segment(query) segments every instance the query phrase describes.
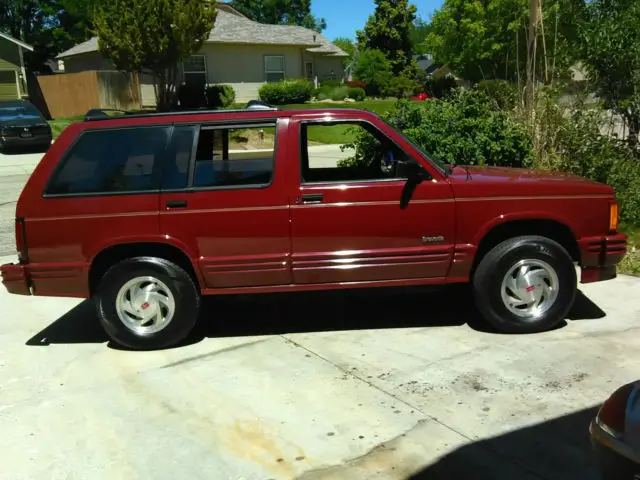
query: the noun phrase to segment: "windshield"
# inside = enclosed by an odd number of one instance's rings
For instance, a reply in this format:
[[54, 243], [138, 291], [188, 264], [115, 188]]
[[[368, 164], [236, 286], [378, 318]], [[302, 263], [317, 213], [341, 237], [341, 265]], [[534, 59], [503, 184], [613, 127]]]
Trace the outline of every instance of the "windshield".
[[446, 170], [446, 163], [441, 160], [434, 159], [429, 155], [420, 147], [413, 142], [406, 136], [396, 128], [394, 126], [388, 125], [400, 135], [411, 145], [421, 153], [428, 161], [434, 165], [444, 173]]
[[4, 121], [18, 119], [41, 119], [42, 117], [39, 111], [30, 103], [4, 103], [0, 105], [0, 121]]

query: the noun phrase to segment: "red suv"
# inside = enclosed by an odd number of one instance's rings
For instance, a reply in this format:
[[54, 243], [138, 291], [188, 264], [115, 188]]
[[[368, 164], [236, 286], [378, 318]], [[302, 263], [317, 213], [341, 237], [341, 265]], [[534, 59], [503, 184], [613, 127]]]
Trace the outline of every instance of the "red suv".
[[[43, 158], [26, 184], [16, 207], [16, 234], [19, 263], [0, 267], [5, 288], [13, 294], [94, 298], [101, 324], [115, 341], [130, 348], [153, 349], [177, 343], [190, 332], [198, 316], [201, 295], [209, 295], [437, 284], [471, 282], [479, 311], [496, 329], [506, 332], [539, 332], [559, 324], [572, 306], [577, 287], [575, 263], [581, 267], [582, 283], [615, 278], [617, 265], [626, 254], [626, 235], [617, 232], [618, 212], [614, 191], [609, 186], [561, 173], [520, 169], [457, 166], [432, 159], [373, 113], [352, 109], [290, 110], [251, 107], [244, 110], [137, 115], [92, 119], [68, 127]], [[325, 142], [342, 134], [346, 143], [357, 137], [356, 148]]]

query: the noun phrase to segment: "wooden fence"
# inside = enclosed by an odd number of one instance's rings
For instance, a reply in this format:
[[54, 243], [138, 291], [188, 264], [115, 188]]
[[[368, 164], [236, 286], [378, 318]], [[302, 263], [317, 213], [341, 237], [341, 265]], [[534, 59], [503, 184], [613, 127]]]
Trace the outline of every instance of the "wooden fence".
[[93, 70], [75, 73], [37, 76], [37, 79], [49, 112], [52, 118], [68, 117], [84, 115], [87, 111], [93, 108], [107, 108], [127, 110], [141, 109], [139, 80], [137, 74], [115, 71], [97, 71]]

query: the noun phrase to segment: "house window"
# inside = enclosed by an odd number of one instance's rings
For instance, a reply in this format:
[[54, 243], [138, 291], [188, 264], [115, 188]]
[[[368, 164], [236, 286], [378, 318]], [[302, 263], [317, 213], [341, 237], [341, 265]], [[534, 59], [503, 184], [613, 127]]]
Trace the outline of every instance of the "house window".
[[204, 87], [207, 83], [206, 58], [204, 55], [195, 55], [187, 58], [183, 62], [184, 81], [186, 85], [200, 87]]
[[267, 82], [279, 82], [285, 78], [285, 63], [284, 56], [265, 56], [265, 77]]

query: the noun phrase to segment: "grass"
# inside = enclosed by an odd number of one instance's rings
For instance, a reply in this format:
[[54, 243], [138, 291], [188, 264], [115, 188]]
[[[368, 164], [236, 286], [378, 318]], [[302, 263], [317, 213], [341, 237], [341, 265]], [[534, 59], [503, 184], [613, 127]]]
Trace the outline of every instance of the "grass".
[[628, 246], [628, 253], [618, 268], [619, 273], [636, 276], [640, 276], [640, 227], [624, 227], [623, 225], [622, 230], [629, 235]]
[[67, 127], [72, 123], [78, 122], [82, 122], [84, 118], [84, 115], [78, 115], [80, 116], [62, 118], [51, 120], [48, 122], [52, 129], [52, 134], [54, 139], [58, 137], [66, 127]]

